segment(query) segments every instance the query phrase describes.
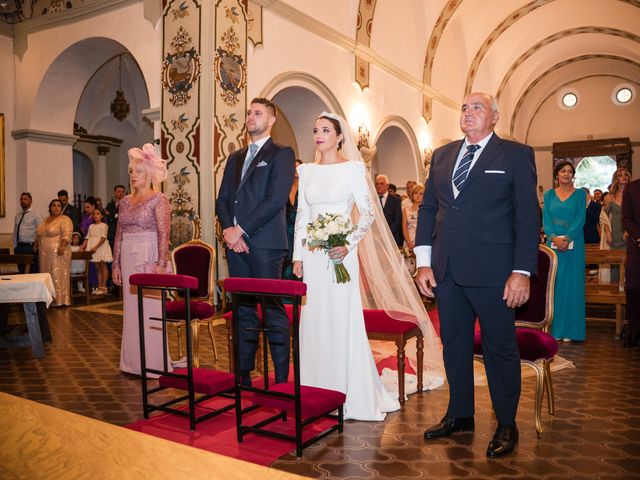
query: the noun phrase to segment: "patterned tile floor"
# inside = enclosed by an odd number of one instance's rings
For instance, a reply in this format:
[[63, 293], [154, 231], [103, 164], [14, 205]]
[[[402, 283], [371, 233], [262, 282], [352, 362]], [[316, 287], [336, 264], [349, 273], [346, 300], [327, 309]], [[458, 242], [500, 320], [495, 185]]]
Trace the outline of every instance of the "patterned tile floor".
[[[343, 436], [333, 435], [306, 449], [302, 459], [289, 454], [274, 463], [271, 467], [315, 478], [474, 479], [640, 479], [640, 348], [624, 349], [613, 338], [613, 325], [608, 323], [589, 322], [587, 343], [561, 344], [560, 354], [575, 363], [576, 368], [553, 372], [556, 397], [556, 416], [543, 415], [544, 438], [537, 440], [533, 420], [534, 379], [530, 377], [524, 380], [518, 419], [520, 442], [516, 453], [504, 459], [488, 461], [485, 457], [485, 450], [495, 427], [487, 387], [478, 387], [476, 391], [476, 430], [474, 434], [460, 434], [454, 437], [425, 443], [422, 438], [423, 431], [440, 418], [446, 406], [447, 392], [441, 390], [412, 396], [401, 411], [389, 415], [384, 422], [373, 423], [348, 421]], [[114, 302], [85, 307], [48, 310], [54, 342], [46, 346], [46, 358], [35, 360], [27, 348], [0, 349], [0, 391], [16, 395], [119, 425], [124, 425], [141, 417], [139, 380], [118, 371], [121, 323], [120, 303]], [[202, 339], [203, 364], [225, 368], [228, 364], [223, 327], [216, 327], [216, 339], [221, 356], [215, 363], [207, 336]], [[20, 311], [12, 311], [11, 322], [20, 318]]]

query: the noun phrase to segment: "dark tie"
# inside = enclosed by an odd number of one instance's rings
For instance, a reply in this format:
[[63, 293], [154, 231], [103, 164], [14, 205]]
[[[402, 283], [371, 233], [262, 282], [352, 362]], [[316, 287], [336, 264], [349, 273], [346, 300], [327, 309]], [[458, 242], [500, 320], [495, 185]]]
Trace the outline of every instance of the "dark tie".
[[241, 179], [243, 178], [247, 171], [257, 152], [258, 148], [257, 144], [251, 143], [249, 146], [249, 154], [244, 163], [243, 166], [241, 174]]
[[384, 207], [383, 202], [384, 195], [379, 195], [379, 198], [381, 206]]
[[25, 212], [23, 211], [17, 227], [17, 234], [16, 239], [17, 243], [20, 243], [20, 227], [25, 215]]
[[475, 151], [481, 147], [478, 145], [467, 145], [467, 153], [463, 157], [460, 162], [453, 175], [453, 183], [458, 190], [460, 190], [468, 175], [470, 168], [472, 162], [474, 157]]

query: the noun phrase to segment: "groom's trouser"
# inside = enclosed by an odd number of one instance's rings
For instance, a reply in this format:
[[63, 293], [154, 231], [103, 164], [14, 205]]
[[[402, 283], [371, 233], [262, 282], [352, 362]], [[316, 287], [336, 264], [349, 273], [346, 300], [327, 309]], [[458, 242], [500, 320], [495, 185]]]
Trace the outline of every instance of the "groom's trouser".
[[[266, 298], [267, 322], [264, 326], [267, 330], [267, 336], [274, 366], [276, 383], [287, 381], [289, 369], [290, 336], [289, 331], [289, 322], [281, 300]], [[230, 275], [234, 277], [267, 278], [281, 279], [283, 261], [287, 250], [281, 249], [264, 249], [250, 246], [250, 254], [243, 253], [239, 254], [229, 250], [227, 255]], [[238, 348], [240, 374], [246, 378], [255, 367], [255, 357], [259, 332], [246, 329], [259, 327], [259, 321], [256, 309], [258, 300], [245, 297], [238, 304]]]
[[455, 418], [473, 417], [474, 413], [474, 377], [473, 362], [475, 321], [479, 319], [481, 328], [484, 363], [492, 402], [497, 419], [500, 424], [506, 425], [515, 423], [516, 414], [521, 388], [520, 358], [515, 333], [515, 310], [508, 308], [502, 298], [504, 287], [468, 287], [457, 284], [449, 272], [435, 290], [437, 301], [445, 367], [450, 393], [448, 415]]

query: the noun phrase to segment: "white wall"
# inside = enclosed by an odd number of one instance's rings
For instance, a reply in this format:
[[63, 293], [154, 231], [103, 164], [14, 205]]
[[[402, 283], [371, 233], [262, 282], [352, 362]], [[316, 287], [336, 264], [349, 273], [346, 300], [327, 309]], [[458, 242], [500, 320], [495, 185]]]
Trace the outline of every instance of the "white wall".
[[[535, 147], [550, 147], [554, 142], [558, 142], [628, 137], [634, 142], [640, 142], [640, 101], [636, 100], [625, 106], [615, 105], [611, 99], [612, 93], [621, 80], [611, 77], [592, 77], [570, 84], [567, 88], [575, 90], [581, 98], [575, 108], [568, 110], [561, 108], [555, 95], [544, 101], [531, 123], [527, 143]], [[536, 152], [539, 182], [545, 189], [552, 188], [552, 155], [550, 151]], [[636, 146], [632, 166], [634, 180], [640, 177], [640, 150]], [[636, 95], [640, 94], [640, 86], [636, 84]]]
[[[13, 39], [0, 35], [0, 73], [0, 113], [4, 113], [5, 123], [4, 129], [5, 149], [5, 207], [6, 216], [0, 219], [0, 233], [13, 233], [13, 223], [15, 215], [19, 207], [19, 194], [26, 189], [26, 181], [24, 171], [18, 176], [16, 171], [15, 152], [15, 144], [11, 135], [14, 123], [14, 108], [13, 99], [15, 94], [14, 73], [14, 65], [12, 51]], [[0, 240], [0, 244], [5, 245]]]

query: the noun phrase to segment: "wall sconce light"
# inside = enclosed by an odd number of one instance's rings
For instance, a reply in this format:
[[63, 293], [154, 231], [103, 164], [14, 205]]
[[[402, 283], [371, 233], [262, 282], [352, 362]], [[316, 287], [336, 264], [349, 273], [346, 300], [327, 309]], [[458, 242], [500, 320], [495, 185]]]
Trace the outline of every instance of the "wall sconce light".
[[361, 124], [358, 128], [358, 140], [357, 147], [359, 151], [362, 147], [369, 148], [369, 132], [365, 124]]

